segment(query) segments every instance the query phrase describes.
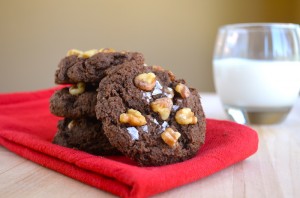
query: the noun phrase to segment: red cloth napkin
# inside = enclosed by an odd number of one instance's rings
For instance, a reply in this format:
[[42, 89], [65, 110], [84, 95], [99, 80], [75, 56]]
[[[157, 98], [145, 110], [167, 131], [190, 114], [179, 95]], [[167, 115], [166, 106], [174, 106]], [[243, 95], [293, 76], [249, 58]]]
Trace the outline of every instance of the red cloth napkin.
[[184, 162], [160, 167], [137, 167], [135, 163], [124, 157], [120, 156], [102, 157], [71, 149], [52, 144], [51, 141], [56, 131], [57, 121], [61, 119], [50, 114], [49, 109], [49, 99], [55, 90], [62, 87], [56, 87], [51, 89], [32, 92], [8, 94], [0, 94], [0, 144], [21, 156], [39, 164], [90, 185], [123, 197], [145, 197], [156, 194], [199, 179], [214, 173], [231, 165], [245, 159], [257, 151], [258, 145], [258, 138], [257, 133], [248, 127], [227, 121], [220, 121], [211, 119], [207, 119], [207, 129], [206, 142], [195, 157]]

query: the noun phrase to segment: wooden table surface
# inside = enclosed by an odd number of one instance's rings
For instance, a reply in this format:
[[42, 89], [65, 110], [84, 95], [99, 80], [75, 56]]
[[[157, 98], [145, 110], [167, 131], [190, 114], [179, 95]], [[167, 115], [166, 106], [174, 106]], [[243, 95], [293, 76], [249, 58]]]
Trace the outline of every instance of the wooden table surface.
[[[296, 197], [300, 198], [300, 99], [299, 99], [286, 120], [282, 123], [274, 125], [260, 125], [252, 126], [258, 133], [260, 142], [258, 152], [244, 161], [223, 170], [203, 179], [157, 195], [153, 197], [202, 197], [209, 198], [213, 197], [220, 198], [235, 197], [239, 198], [244, 197], [254, 198], [267, 197], [285, 197], [289, 198]], [[38, 165], [15, 154], [0, 146], [0, 197], [20, 197], [24, 198], [41, 197], [83, 197], [87, 198], [94, 197], [115, 197], [114, 195], [87, 185], [56, 172]], [[219, 99], [215, 94], [203, 93], [202, 98], [203, 106], [207, 117], [219, 119], [227, 119], [223, 110]]]

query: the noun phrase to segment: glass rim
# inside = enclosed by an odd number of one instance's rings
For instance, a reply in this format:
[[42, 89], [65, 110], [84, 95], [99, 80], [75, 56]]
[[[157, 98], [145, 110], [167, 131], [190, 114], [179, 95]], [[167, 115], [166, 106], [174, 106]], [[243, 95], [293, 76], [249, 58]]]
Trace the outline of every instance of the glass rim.
[[299, 29], [299, 24], [291, 23], [236, 23], [234, 24], [230, 24], [224, 25], [219, 28], [220, 31], [225, 30], [243, 29], [254, 28], [252, 29], [259, 28], [276, 28], [293, 29]]

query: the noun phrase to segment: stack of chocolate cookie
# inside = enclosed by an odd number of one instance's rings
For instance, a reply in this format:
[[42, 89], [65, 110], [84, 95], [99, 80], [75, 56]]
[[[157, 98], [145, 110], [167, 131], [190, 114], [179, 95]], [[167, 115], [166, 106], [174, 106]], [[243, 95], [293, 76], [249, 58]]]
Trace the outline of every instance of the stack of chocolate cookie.
[[142, 53], [118, 52], [107, 49], [82, 52], [74, 49], [61, 61], [55, 75], [57, 84], [74, 84], [56, 92], [51, 99], [51, 113], [66, 118], [58, 123], [58, 131], [52, 142], [60, 145], [77, 149], [99, 155], [112, 155], [119, 152], [135, 161], [142, 166], [153, 166], [164, 165], [183, 161], [194, 157], [205, 140], [205, 118], [198, 93], [195, 89], [188, 87], [183, 79], [176, 79], [173, 73], [158, 66], [145, 66]]
[[144, 60], [142, 54], [131, 52], [115, 52], [114, 50], [105, 48], [107, 49], [91, 50], [83, 52], [78, 50], [69, 50], [66, 57], [61, 60], [55, 75], [55, 82], [58, 84], [68, 84], [69, 86], [55, 92], [50, 100], [50, 109], [51, 113], [57, 116], [64, 117], [64, 119], [58, 122], [58, 131], [54, 138], [53, 143], [58, 144], [63, 146], [80, 150], [97, 155], [113, 155], [120, 152], [110, 144], [103, 132], [102, 123], [96, 119], [95, 108], [97, 95], [97, 91], [100, 80], [105, 76], [105, 70], [108, 68], [113, 68], [125, 62], [132, 62], [132, 64], [143, 64]]

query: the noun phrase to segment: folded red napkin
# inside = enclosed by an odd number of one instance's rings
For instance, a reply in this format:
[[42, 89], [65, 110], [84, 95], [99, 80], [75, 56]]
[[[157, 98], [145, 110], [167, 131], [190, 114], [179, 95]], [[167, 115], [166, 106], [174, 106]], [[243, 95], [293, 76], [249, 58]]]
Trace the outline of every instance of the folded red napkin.
[[227, 167], [248, 157], [257, 151], [258, 143], [258, 138], [256, 132], [249, 128], [232, 122], [207, 119], [207, 129], [206, 142], [195, 157], [187, 161], [170, 165], [158, 167], [139, 167], [133, 162], [125, 157], [117, 156], [106, 157], [96, 156], [83, 152], [67, 148], [52, 144], [51, 141], [56, 131], [57, 122], [60, 118], [51, 115], [49, 111], [49, 97], [53, 94], [54, 90], [62, 87], [57, 87], [51, 89], [33, 92], [6, 94], [0, 95], [0, 144], [23, 157], [51, 169], [90, 185], [123, 197], [145, 197], [159, 193], [202, 178]]

